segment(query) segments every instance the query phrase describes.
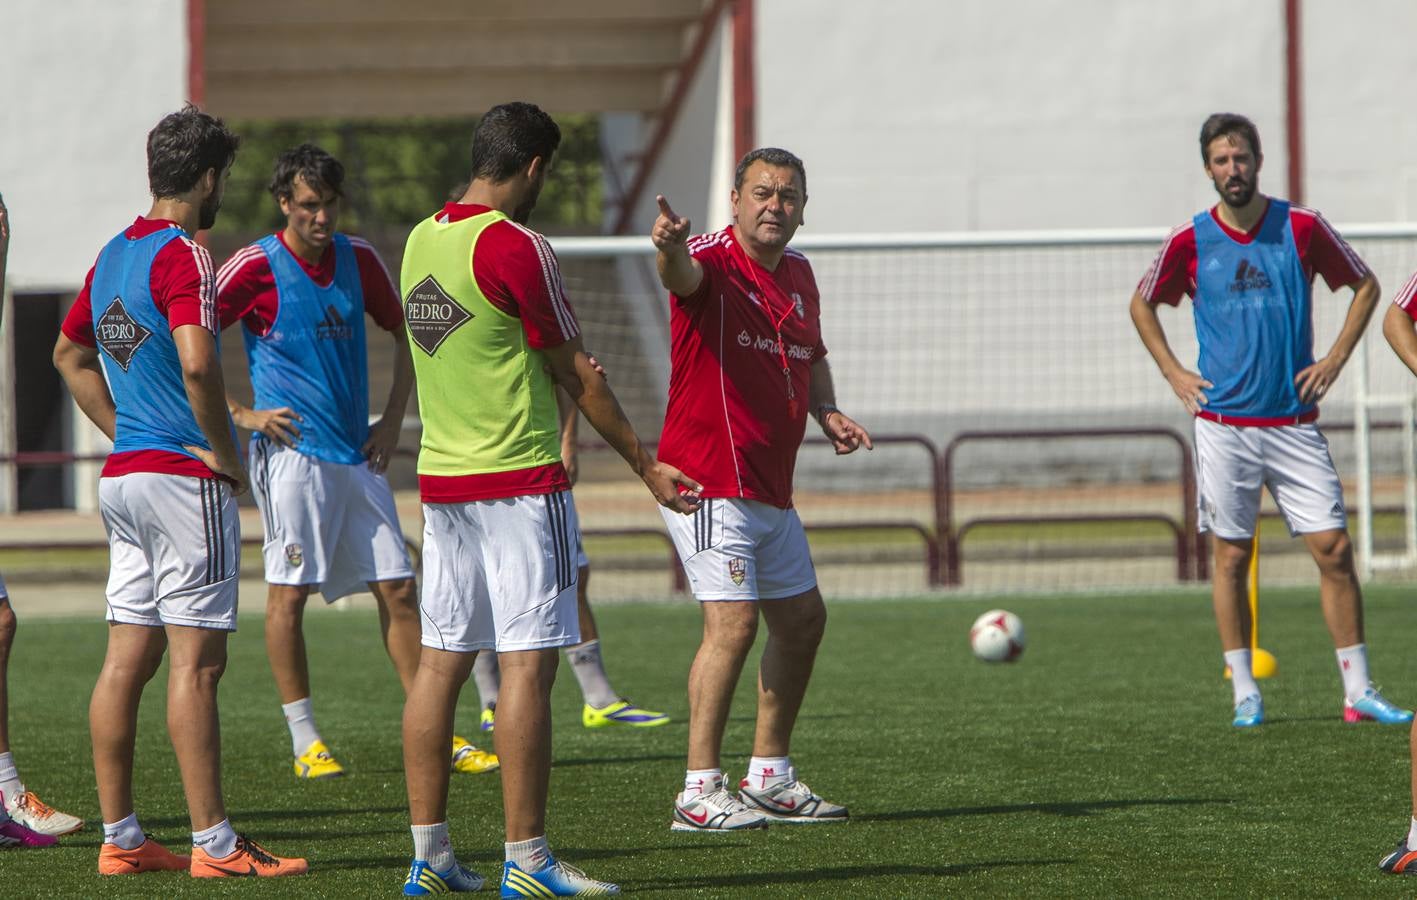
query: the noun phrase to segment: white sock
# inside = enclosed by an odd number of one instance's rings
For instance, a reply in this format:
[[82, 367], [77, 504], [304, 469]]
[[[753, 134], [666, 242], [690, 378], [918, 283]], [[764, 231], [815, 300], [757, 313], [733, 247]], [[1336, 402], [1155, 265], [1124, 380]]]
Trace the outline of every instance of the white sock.
[[13, 753], [8, 751], [0, 754], [0, 794], [3, 794], [6, 803], [17, 802], [24, 792], [24, 788], [13, 760]]
[[1252, 665], [1252, 654], [1249, 648], [1239, 650], [1225, 651], [1224, 656], [1225, 663], [1231, 668], [1231, 678], [1235, 704], [1250, 696], [1260, 694], [1259, 686], [1253, 676]]
[[313, 717], [311, 697], [307, 697], [282, 706], [291, 737], [294, 756], [299, 757], [313, 742], [322, 740]]
[[723, 785], [723, 773], [721, 769], [710, 769], [708, 770], [688, 770], [685, 777], [684, 788], [680, 798], [687, 800], [699, 795], [709, 793]]
[[544, 835], [524, 841], [504, 844], [506, 860], [514, 863], [525, 872], [533, 873], [538, 872], [547, 867], [552, 860], [547, 839]]
[[1362, 698], [1370, 683], [1365, 644], [1361, 643], [1352, 646], [1337, 649], [1336, 654], [1347, 700], [1352, 703]]
[[436, 872], [446, 873], [456, 865], [456, 859], [450, 841], [447, 821], [441, 823], [423, 826], [415, 825], [411, 826], [415, 849], [414, 858], [427, 862]]
[[1406, 845], [1409, 850], [1417, 846], [1417, 817], [1412, 817]]
[[145, 842], [146, 838], [135, 813], [133, 813], [117, 823], [103, 823], [104, 843], [112, 844], [124, 850], [135, 850]]
[[754, 756], [750, 760], [747, 778], [751, 787], [761, 789], [787, 782], [791, 777], [789, 773], [791, 765], [790, 758], [786, 756], [780, 757], [759, 757]]
[[498, 699], [500, 688], [500, 670], [496, 651], [490, 649], [479, 652], [474, 662], [473, 676], [479, 695], [482, 708], [494, 707]]
[[235, 851], [237, 837], [228, 820], [224, 819], [217, 824], [201, 831], [192, 833], [192, 844], [194, 848], [200, 847], [204, 849], [209, 856], [215, 859], [221, 859], [229, 856]]
[[598, 639], [566, 648], [564, 652], [581, 689], [584, 701], [589, 706], [600, 709], [617, 702], [620, 698], [611, 685], [605, 671]]

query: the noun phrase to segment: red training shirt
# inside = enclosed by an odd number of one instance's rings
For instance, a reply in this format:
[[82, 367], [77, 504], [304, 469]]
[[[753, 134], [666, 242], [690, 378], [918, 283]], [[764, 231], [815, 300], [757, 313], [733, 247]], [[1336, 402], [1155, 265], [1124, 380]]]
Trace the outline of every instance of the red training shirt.
[[[789, 247], [772, 273], [746, 255], [730, 226], [716, 233], [701, 235], [688, 242], [689, 252], [703, 267], [703, 281], [691, 296], [671, 295], [671, 373], [667, 411], [658, 456], [704, 486], [704, 497], [752, 499], [785, 509], [791, 506], [795, 461], [807, 422], [812, 365], [828, 353], [821, 339], [819, 293], [810, 265], [803, 255]], [[784, 355], [789, 369], [792, 398], [783, 371]]]
[[[212, 263], [209, 252], [184, 233], [179, 239], [169, 241], [155, 256], [150, 270], [149, 285], [154, 305], [166, 317], [171, 331], [183, 325], [199, 325], [215, 334], [219, 331]], [[157, 450], [137, 450], [110, 455], [101, 473], [102, 477], [115, 477], [135, 472], [149, 472], [211, 478], [217, 476], [200, 460], [179, 453]], [[91, 267], [80, 292], [61, 326], [62, 333], [77, 345], [97, 348], [93, 327], [91, 291], [95, 269]], [[125, 238], [136, 240], [168, 228], [181, 229], [177, 222], [139, 217], [124, 232]]]
[[[223, 330], [239, 319], [256, 335], [265, 335], [276, 319], [279, 309], [279, 294], [267, 255], [258, 244], [252, 244], [235, 253], [217, 272], [216, 285], [220, 320]], [[357, 263], [366, 311], [382, 329], [392, 332], [399, 330], [404, 322], [399, 294], [387, 269], [375, 250], [365, 239], [347, 234]], [[330, 285], [335, 277], [336, 255], [333, 242], [327, 247], [318, 263], [313, 265], [293, 252], [285, 242], [282, 233], [276, 233], [282, 245], [298, 263], [307, 276], [322, 288]]]
[[[1369, 270], [1363, 261], [1316, 210], [1291, 204], [1289, 216], [1291, 228], [1304, 272], [1311, 282], [1316, 273], [1321, 274], [1331, 291], [1356, 283], [1368, 274]], [[1183, 296], [1195, 297], [1197, 257], [1193, 223], [1189, 221], [1171, 233], [1137, 287], [1137, 291], [1147, 302], [1178, 305]], [[1250, 244], [1264, 223], [1263, 215], [1248, 233], [1240, 233], [1219, 219], [1218, 206], [1210, 209], [1210, 215], [1223, 231], [1238, 243]]]
[[[579, 335], [579, 325], [565, 294], [557, 259], [544, 236], [509, 219], [494, 222], [480, 233], [472, 260], [472, 273], [480, 291], [501, 312], [519, 318], [530, 347], [537, 349], [556, 347]], [[456, 503], [551, 493], [569, 489], [571, 485], [562, 462], [511, 471], [453, 476], [419, 475], [421, 499], [426, 503]], [[476, 204], [447, 203], [438, 217], [441, 222], [456, 222], [492, 211], [488, 207]]]

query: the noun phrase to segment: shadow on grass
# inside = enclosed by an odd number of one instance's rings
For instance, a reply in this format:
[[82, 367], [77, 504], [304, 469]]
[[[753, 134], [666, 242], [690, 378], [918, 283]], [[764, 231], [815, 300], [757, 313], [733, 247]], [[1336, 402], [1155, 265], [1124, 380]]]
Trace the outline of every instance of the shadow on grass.
[[553, 768], [560, 768], [592, 765], [596, 766], [622, 764], [630, 764], [643, 762], [684, 761], [685, 755], [682, 751], [671, 754], [628, 754], [611, 757], [593, 757], [560, 759], [554, 760], [552, 764]]
[[975, 816], [1023, 813], [1041, 813], [1065, 817], [1087, 816], [1109, 810], [1148, 806], [1184, 806], [1234, 803], [1232, 798], [1157, 798], [1151, 799], [1082, 801], [963, 807], [871, 813], [851, 816], [853, 821], [897, 821], [923, 819], [944, 819], [965, 816]]
[[[235, 809], [229, 811], [237, 824], [255, 820], [269, 820], [273, 821], [366, 815], [407, 815], [407, 806], [354, 808], [337, 806], [329, 808], [297, 808], [277, 810], [265, 809]], [[145, 828], [190, 827], [190, 821], [185, 815], [176, 817], [145, 818], [141, 821]]]
[[685, 889], [723, 887], [755, 888], [768, 884], [805, 884], [862, 879], [878, 879], [883, 876], [958, 877], [976, 872], [1015, 867], [1067, 866], [1076, 864], [1078, 859], [1056, 859], [997, 860], [939, 866], [902, 865], [852, 866], [833, 868], [814, 867], [809, 869], [777, 872], [702, 875], [691, 878], [668, 878], [624, 881], [625, 886], [640, 889]]
[[[628, 848], [590, 848], [556, 847], [556, 856], [578, 866], [586, 861], [624, 858], [659, 852], [714, 851], [725, 849], [742, 849], [750, 846], [747, 842], [723, 843], [715, 841], [711, 844], [662, 846], [648, 846]], [[355, 856], [320, 859], [318, 863], [320, 869], [343, 870], [387, 869], [408, 866], [411, 856], [381, 856], [359, 855]], [[500, 870], [504, 859], [504, 853], [501, 849], [483, 850], [470, 850], [458, 847], [458, 861], [486, 875], [493, 870]]]

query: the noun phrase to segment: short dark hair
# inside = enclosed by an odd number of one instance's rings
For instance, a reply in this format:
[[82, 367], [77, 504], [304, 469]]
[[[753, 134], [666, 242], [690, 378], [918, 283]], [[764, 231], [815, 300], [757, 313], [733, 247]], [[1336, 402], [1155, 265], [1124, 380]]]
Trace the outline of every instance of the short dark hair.
[[549, 164], [560, 143], [561, 131], [553, 119], [536, 105], [524, 102], [510, 102], [493, 107], [480, 120], [475, 130], [471, 147], [471, 178], [500, 183], [507, 181], [538, 156]]
[[271, 194], [278, 200], [292, 198], [294, 189], [294, 180], [298, 176], [312, 189], [322, 192], [326, 189], [342, 197], [342, 184], [344, 176], [344, 167], [336, 158], [316, 145], [307, 142], [282, 152], [276, 159], [273, 176], [268, 188]]
[[741, 159], [736, 167], [734, 185], [735, 190], [741, 190], [747, 171], [754, 162], [761, 161], [776, 167], [791, 167], [796, 170], [801, 180], [803, 193], [806, 194], [806, 178], [804, 165], [801, 159], [792, 153], [783, 149], [771, 147], [765, 147], [752, 150]]
[[215, 169], [219, 175], [234, 161], [241, 139], [228, 129], [221, 120], [203, 112], [190, 102], [182, 110], [166, 115], [147, 135], [147, 157], [150, 192], [156, 198], [174, 197], [192, 190], [207, 170]]
[[1203, 161], [1209, 163], [1208, 148], [1215, 139], [1224, 136], [1245, 138], [1257, 159], [1262, 155], [1259, 135], [1255, 125], [1250, 119], [1242, 115], [1233, 113], [1216, 113], [1209, 116], [1203, 124], [1200, 134], [1200, 149]]

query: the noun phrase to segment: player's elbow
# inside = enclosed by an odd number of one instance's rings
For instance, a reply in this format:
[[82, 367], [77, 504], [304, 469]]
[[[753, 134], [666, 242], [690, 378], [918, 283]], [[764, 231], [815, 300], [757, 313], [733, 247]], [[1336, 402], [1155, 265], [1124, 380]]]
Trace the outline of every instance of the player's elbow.
[[1414, 336], [1413, 320], [1406, 311], [1394, 303], [1388, 309], [1384, 316], [1382, 326], [1382, 332], [1389, 345], [1396, 349], [1402, 346], [1403, 342], [1412, 340]]

